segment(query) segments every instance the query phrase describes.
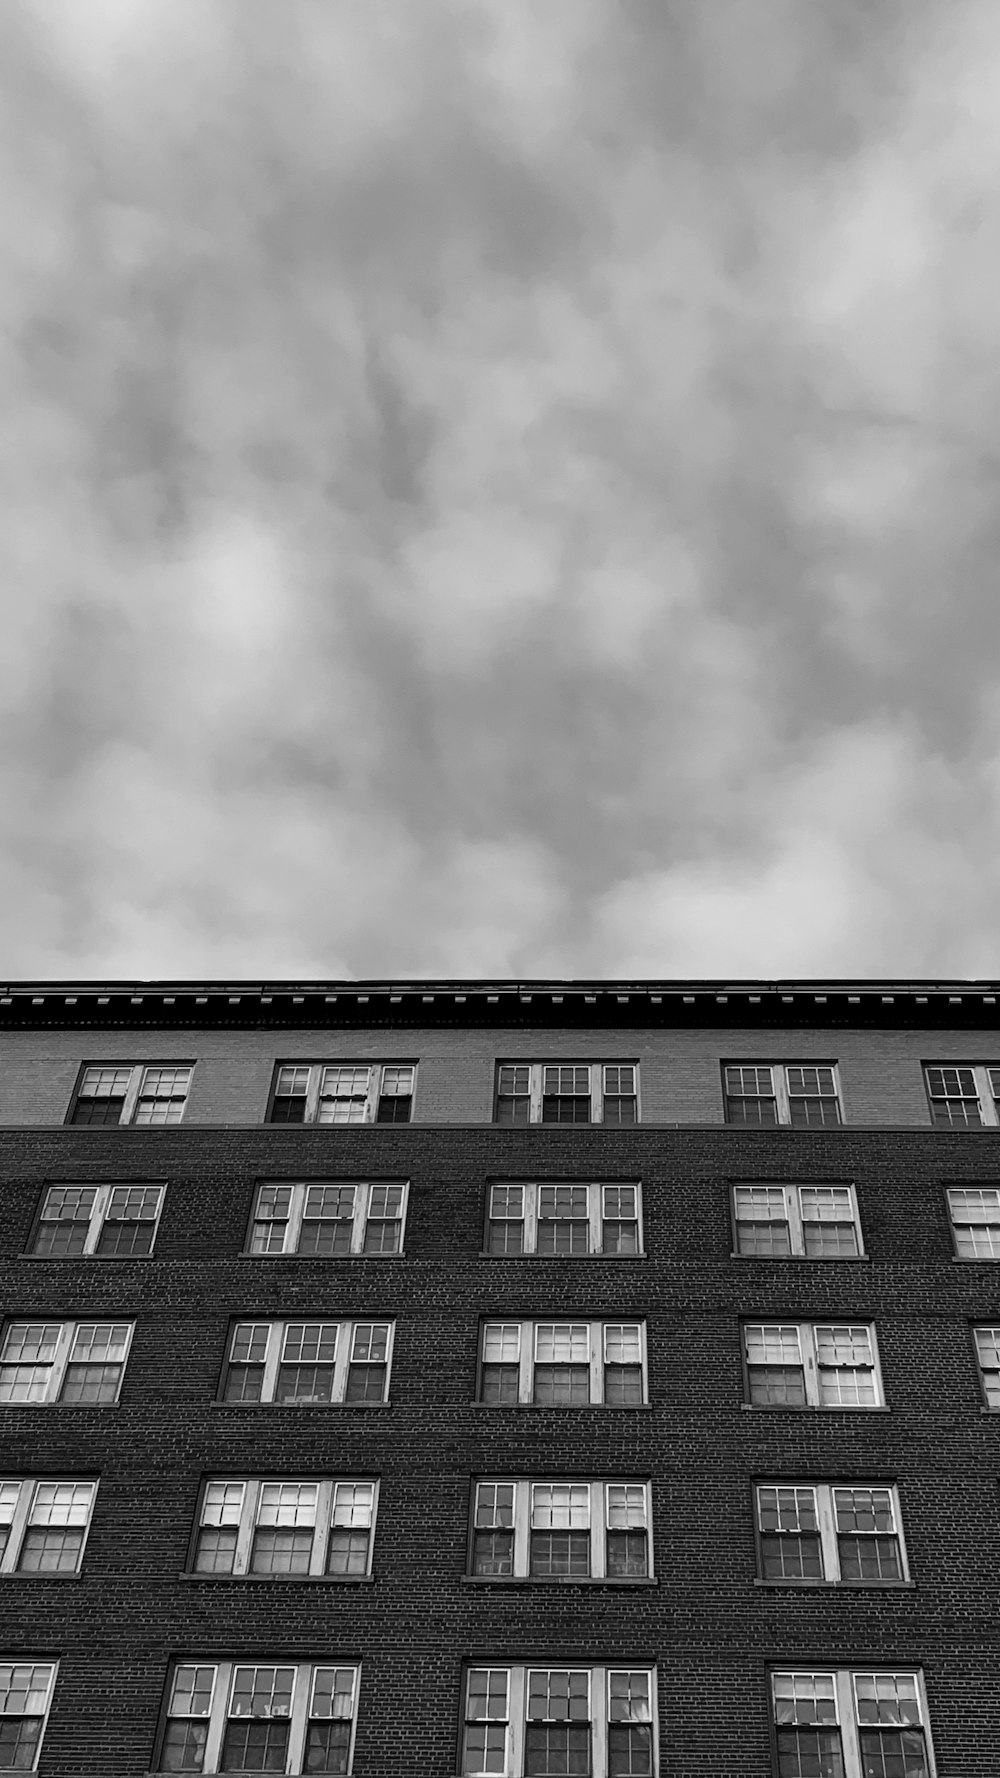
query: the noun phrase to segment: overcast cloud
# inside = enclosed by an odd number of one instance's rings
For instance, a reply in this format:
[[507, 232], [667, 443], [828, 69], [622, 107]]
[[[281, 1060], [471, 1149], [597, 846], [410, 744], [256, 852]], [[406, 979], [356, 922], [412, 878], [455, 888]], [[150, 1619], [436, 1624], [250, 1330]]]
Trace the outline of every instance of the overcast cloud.
[[3, 463], [3, 965], [9, 976], [1000, 974], [1000, 8], [992, 0], [146, 0], [7, 0], [0, 11]]

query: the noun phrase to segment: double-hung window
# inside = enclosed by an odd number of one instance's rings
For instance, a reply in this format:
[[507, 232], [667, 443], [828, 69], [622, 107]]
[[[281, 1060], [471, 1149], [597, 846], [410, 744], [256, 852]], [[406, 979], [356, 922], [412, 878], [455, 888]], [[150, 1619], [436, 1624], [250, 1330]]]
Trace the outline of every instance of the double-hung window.
[[271, 1123], [360, 1124], [410, 1122], [417, 1070], [415, 1063], [288, 1063], [276, 1068], [268, 1116]]
[[0, 1574], [21, 1573], [76, 1574], [80, 1567], [97, 1488], [97, 1481], [0, 1478]]
[[754, 1127], [788, 1125], [798, 1128], [837, 1126], [843, 1121], [836, 1064], [726, 1063], [723, 1068], [726, 1123]]
[[0, 1773], [36, 1771], [58, 1666], [57, 1661], [40, 1661], [29, 1656], [0, 1660]]
[[986, 1064], [925, 1064], [924, 1077], [932, 1124], [939, 1128], [960, 1128], [997, 1126], [1000, 1121], [1000, 1067]]
[[874, 1327], [870, 1324], [785, 1323], [744, 1324], [745, 1357], [749, 1403], [756, 1406], [834, 1408], [872, 1408], [884, 1406]]
[[59, 1321], [9, 1321], [0, 1348], [0, 1405], [108, 1405], [117, 1401], [134, 1327], [132, 1322]]
[[978, 1325], [973, 1331], [981, 1383], [987, 1407], [991, 1409], [1000, 1409], [1000, 1325]]
[[262, 1182], [257, 1190], [249, 1239], [249, 1252], [257, 1257], [295, 1254], [323, 1258], [356, 1255], [396, 1255], [402, 1252], [408, 1185], [403, 1181], [327, 1181], [288, 1183], [277, 1181]]
[[760, 1578], [785, 1583], [811, 1582], [880, 1584], [905, 1582], [907, 1576], [898, 1499], [895, 1487], [883, 1484], [790, 1482], [785, 1480], [757, 1483], [755, 1490]]
[[522, 1125], [538, 1123], [628, 1125], [638, 1122], [638, 1065], [634, 1063], [612, 1063], [523, 1062], [497, 1064], [494, 1120], [501, 1125]]
[[387, 1402], [394, 1324], [390, 1321], [345, 1321], [313, 1319], [240, 1321], [231, 1332], [222, 1399], [232, 1403], [275, 1403], [288, 1406], [377, 1405]]
[[854, 1258], [863, 1253], [860, 1223], [853, 1185], [811, 1185], [747, 1183], [733, 1185], [733, 1219], [736, 1253], [759, 1258], [805, 1257], [815, 1259]]
[[650, 1484], [642, 1481], [491, 1479], [478, 1480], [474, 1488], [471, 1569], [473, 1576], [502, 1580], [528, 1578], [551, 1581], [584, 1579], [643, 1580], [652, 1577]]
[[1000, 1260], [1000, 1187], [957, 1187], [948, 1189], [947, 1197], [956, 1254], [958, 1259]]
[[378, 1484], [376, 1480], [339, 1480], [330, 1477], [305, 1481], [255, 1478], [211, 1478], [204, 1485], [193, 1559], [193, 1572], [230, 1576], [363, 1576], [370, 1573]]
[[148, 1255], [152, 1250], [164, 1196], [163, 1184], [65, 1184], [49, 1186], [45, 1192], [32, 1246], [33, 1255], [55, 1258], [76, 1257], [132, 1257]]
[[495, 1405], [533, 1404], [543, 1406], [639, 1406], [647, 1401], [645, 1322], [492, 1320], [483, 1323], [480, 1374], [480, 1401]]
[[922, 1675], [919, 1671], [857, 1670], [778, 1670], [770, 1676], [778, 1778], [934, 1778], [935, 1768], [930, 1741]]
[[179, 1123], [183, 1117], [194, 1064], [126, 1064], [86, 1064], [81, 1072], [67, 1121], [75, 1125], [163, 1125]]
[[271, 1773], [348, 1774], [351, 1769], [360, 1672], [356, 1665], [338, 1665], [328, 1661], [265, 1662], [182, 1660], [175, 1665], [168, 1686], [166, 1711], [157, 1770], [172, 1773]]
[[654, 1668], [603, 1665], [517, 1666], [471, 1666], [466, 1673], [461, 1773], [471, 1778], [503, 1773], [504, 1778], [554, 1778], [558, 1774], [587, 1774], [589, 1778], [649, 1778], [656, 1772], [656, 1690]]
[[632, 1256], [642, 1252], [641, 1201], [639, 1184], [560, 1181], [498, 1181], [489, 1185], [486, 1248], [491, 1255], [538, 1255], [569, 1257], [585, 1255]]

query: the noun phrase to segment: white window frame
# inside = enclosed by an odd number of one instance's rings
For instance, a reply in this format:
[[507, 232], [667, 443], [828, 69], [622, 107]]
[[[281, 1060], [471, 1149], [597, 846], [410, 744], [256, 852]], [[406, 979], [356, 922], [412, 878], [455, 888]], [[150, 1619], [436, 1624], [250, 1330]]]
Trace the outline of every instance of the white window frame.
[[[78, 1180], [68, 1181], [48, 1181], [43, 1190], [43, 1197], [34, 1229], [30, 1256], [47, 1260], [68, 1258], [73, 1260], [90, 1257], [105, 1259], [130, 1259], [151, 1257], [154, 1249], [165, 1196], [165, 1183], [153, 1181], [116, 1181], [105, 1183]], [[153, 1223], [152, 1240], [148, 1254], [98, 1254], [98, 1246], [115, 1194], [137, 1192], [154, 1192], [158, 1194], [155, 1215], [150, 1218], [135, 1219]], [[61, 1220], [70, 1221], [74, 1227], [87, 1223], [87, 1231], [82, 1252], [68, 1255], [39, 1252], [38, 1243], [43, 1228], [56, 1225]], [[45, 1217], [45, 1208], [51, 1192], [75, 1190], [95, 1193], [94, 1203], [87, 1217], [58, 1219]]]
[[[505, 1475], [477, 1476], [472, 1491], [468, 1573], [473, 1580], [501, 1585], [514, 1580], [529, 1580], [538, 1585], [580, 1584], [581, 1578], [593, 1581], [609, 1580], [616, 1585], [643, 1585], [655, 1578], [653, 1551], [651, 1482], [631, 1477], [592, 1479], [577, 1477], [521, 1477]], [[590, 1544], [590, 1574], [586, 1577], [562, 1576], [533, 1576], [530, 1571], [531, 1537], [537, 1490], [551, 1486], [586, 1490], [587, 1528]], [[481, 1506], [488, 1511], [487, 1489], [512, 1489], [513, 1573], [509, 1576], [476, 1575], [474, 1567], [476, 1529], [477, 1521]], [[641, 1491], [642, 1524], [626, 1528], [646, 1531], [647, 1573], [641, 1577], [607, 1575], [607, 1537], [611, 1515], [617, 1505], [613, 1490]]]
[[[117, 1127], [133, 1126], [145, 1129], [171, 1127], [182, 1121], [190, 1093], [195, 1063], [164, 1059], [137, 1063], [124, 1062], [86, 1063], [81, 1068], [79, 1078], [72, 1098], [67, 1122], [74, 1123], [77, 1105], [82, 1101], [118, 1095], [87, 1094], [84, 1090], [89, 1075], [99, 1072], [113, 1071], [117, 1074], [128, 1074], [128, 1079]], [[162, 1071], [187, 1074], [184, 1092], [150, 1096], [144, 1093], [148, 1076]], [[146, 1101], [152, 1104], [176, 1105], [180, 1107], [176, 1117], [144, 1118], [136, 1115]], [[115, 1128], [113, 1123], [93, 1127]], [[88, 1127], [82, 1123], [77, 1128]]]
[[[975, 1184], [962, 1184], [946, 1188], [946, 1198], [955, 1260], [962, 1263], [996, 1264], [1000, 1259], [1000, 1187]], [[963, 1251], [963, 1241], [968, 1243], [978, 1229], [989, 1231], [988, 1238], [995, 1251], [985, 1253]], [[974, 1211], [977, 1207], [974, 1202], [961, 1205], [958, 1201], [960, 1197], [969, 1197], [980, 1199], [979, 1214], [956, 1216], [956, 1210]]]
[[[58, 1321], [42, 1318], [14, 1317], [4, 1322], [2, 1343], [0, 1347], [0, 1370], [6, 1363], [31, 1365], [32, 1360], [7, 1359], [6, 1354], [7, 1339], [15, 1328], [34, 1328], [56, 1331], [51, 1359], [34, 1361], [39, 1368], [43, 1362], [49, 1366], [42, 1393], [30, 1401], [6, 1401], [2, 1405], [8, 1407], [65, 1405], [70, 1407], [89, 1409], [110, 1407], [117, 1404], [125, 1374], [135, 1326], [134, 1320], [89, 1320]], [[60, 1398], [68, 1365], [74, 1361], [74, 1351], [78, 1333], [96, 1328], [112, 1328], [124, 1336], [124, 1351], [121, 1359], [112, 1361], [120, 1364], [120, 1374], [114, 1400], [106, 1402], [61, 1403]]]
[[[799, 1060], [792, 1062], [773, 1062], [730, 1058], [722, 1063], [723, 1104], [725, 1121], [733, 1128], [758, 1128], [793, 1127], [797, 1130], [842, 1128], [845, 1122], [843, 1096], [838, 1063], [829, 1061]], [[748, 1123], [743, 1124], [729, 1118], [729, 1101], [756, 1098], [774, 1098], [776, 1107], [776, 1125]], [[836, 1120], [830, 1123], [793, 1124], [791, 1107], [794, 1099], [819, 1098], [836, 1104], [838, 1113]], [[728, 1072], [730, 1068], [755, 1070], [760, 1073], [767, 1072], [771, 1079], [771, 1093], [729, 1094]], [[824, 1070], [831, 1073], [834, 1089], [830, 1095], [793, 1092], [789, 1076], [801, 1070]]]
[[[330, 1129], [374, 1124], [378, 1122], [378, 1108], [382, 1097], [410, 1097], [411, 1107], [408, 1122], [412, 1122], [415, 1105], [418, 1064], [415, 1060], [357, 1061], [329, 1058], [322, 1061], [282, 1061], [275, 1064], [267, 1115], [269, 1123], [279, 1121], [272, 1118], [276, 1099], [303, 1096], [280, 1094], [278, 1090], [283, 1070], [308, 1071], [303, 1123]], [[325, 1120], [320, 1117], [324, 1077], [326, 1070], [342, 1070], [368, 1075], [363, 1094], [364, 1113], [359, 1119]], [[410, 1094], [387, 1091], [386, 1072], [398, 1074], [408, 1070], [410, 1077]], [[343, 1095], [344, 1102], [360, 1101], [363, 1096]]]
[[[589, 1402], [580, 1406], [604, 1406], [606, 1353], [609, 1331], [625, 1329], [638, 1331], [642, 1380], [642, 1407], [649, 1405], [646, 1322], [644, 1318], [593, 1320], [563, 1316], [526, 1319], [491, 1317], [482, 1322], [480, 1333], [480, 1370], [478, 1398], [482, 1402], [482, 1372], [485, 1362], [485, 1347], [488, 1330], [502, 1327], [506, 1333], [516, 1329], [519, 1367], [518, 1405], [534, 1405], [534, 1372], [536, 1362], [549, 1362], [536, 1360], [537, 1337], [540, 1329], [559, 1328], [586, 1329], [589, 1378]], [[628, 1411], [633, 1411], [641, 1404], [634, 1404]], [[499, 1407], [508, 1404], [485, 1404]]]
[[[789, 1183], [771, 1180], [738, 1180], [731, 1185], [732, 1230], [733, 1236], [732, 1256], [741, 1259], [782, 1261], [792, 1258], [806, 1258], [816, 1263], [847, 1262], [865, 1256], [863, 1237], [854, 1183], [839, 1181], [808, 1181]], [[745, 1218], [739, 1217], [738, 1194], [744, 1191], [781, 1195], [782, 1202], [782, 1218], [755, 1218], [765, 1227], [770, 1220], [787, 1222], [789, 1238], [789, 1252], [766, 1254], [741, 1249], [739, 1245], [738, 1223]], [[807, 1224], [826, 1220], [851, 1221], [857, 1242], [857, 1254], [809, 1254], [806, 1250], [805, 1231]], [[833, 1219], [805, 1217], [803, 1210], [802, 1193], [825, 1191], [846, 1192], [851, 1212], [850, 1217]]]
[[[478, 1762], [470, 1754], [467, 1741], [470, 1690], [473, 1674], [489, 1673], [498, 1691], [505, 1685], [506, 1716], [486, 1719], [504, 1728], [503, 1778], [523, 1778], [530, 1674], [587, 1674], [591, 1749], [590, 1778], [609, 1778], [608, 1737], [611, 1710], [610, 1699], [612, 1676], [641, 1675], [647, 1681], [648, 1713], [654, 1778], [659, 1771], [657, 1682], [657, 1667], [647, 1662], [584, 1663], [554, 1661], [525, 1663], [469, 1662], [463, 1676], [463, 1695], [460, 1770], [464, 1778], [484, 1778], [499, 1771], [495, 1765]], [[601, 1708], [595, 1709], [596, 1699], [601, 1699]]]
[[[227, 1725], [231, 1721], [230, 1704], [238, 1672], [250, 1669], [292, 1669], [294, 1673], [291, 1707], [288, 1716], [274, 1719], [288, 1721], [290, 1730], [285, 1772], [291, 1774], [302, 1773], [314, 1683], [318, 1673], [331, 1670], [353, 1673], [350, 1743], [345, 1773], [352, 1771], [360, 1689], [361, 1665], [355, 1661], [327, 1658], [310, 1661], [291, 1660], [276, 1656], [272, 1659], [216, 1659], [180, 1658], [172, 1663], [167, 1682], [163, 1727], [159, 1739], [157, 1772], [162, 1770], [162, 1756], [171, 1721], [198, 1721], [207, 1725], [204, 1759], [198, 1770], [206, 1775], [219, 1773]], [[177, 1675], [194, 1669], [212, 1674], [209, 1708], [195, 1716], [171, 1712]]]
[[[985, 1412], [1000, 1412], [1000, 1322], [974, 1324], [972, 1329], [974, 1350], [981, 1389], [985, 1405]], [[995, 1361], [988, 1365], [984, 1363], [984, 1353], [989, 1353]], [[991, 1390], [996, 1398], [991, 1401]]]
[[[28, 1477], [0, 1476], [0, 1524], [9, 1528], [7, 1540], [0, 1558], [0, 1575], [18, 1574], [30, 1576], [43, 1575], [47, 1578], [71, 1578], [80, 1573], [98, 1488], [98, 1480], [75, 1477]], [[86, 1517], [74, 1526], [68, 1518], [64, 1522], [65, 1528], [81, 1528], [82, 1537], [74, 1569], [36, 1568], [22, 1569], [19, 1565], [27, 1533], [33, 1528], [34, 1513], [42, 1510], [45, 1490], [68, 1488], [77, 1493], [87, 1492]]]
[[[514, 1258], [535, 1256], [545, 1258], [574, 1258], [597, 1257], [628, 1260], [644, 1256], [641, 1183], [636, 1180], [539, 1179], [535, 1180], [495, 1179], [488, 1182], [486, 1198], [486, 1221], [483, 1254], [491, 1258]], [[537, 1247], [540, 1203], [542, 1191], [569, 1187], [587, 1192], [588, 1247], [586, 1253], [571, 1254], [539, 1253]], [[638, 1244], [634, 1252], [604, 1251], [603, 1226], [605, 1221], [635, 1221]], [[521, 1223], [523, 1232], [521, 1252], [502, 1253], [493, 1251], [489, 1245], [492, 1221]], [[624, 1190], [635, 1191], [635, 1218], [606, 1215], [607, 1193]], [[517, 1191], [521, 1193], [522, 1217], [497, 1217], [493, 1215], [494, 1192]]]
[[30, 1655], [21, 1656], [5, 1654], [0, 1659], [0, 1721], [7, 1715], [24, 1720], [26, 1715], [37, 1716], [38, 1711], [22, 1712], [6, 1711], [6, 1704], [15, 1676], [23, 1684], [22, 1674], [29, 1673], [29, 1685], [44, 1686], [44, 1705], [39, 1736], [31, 1767], [4, 1767], [0, 1769], [5, 1772], [36, 1770], [45, 1735], [56, 1680], [60, 1662], [56, 1659], [49, 1660]]
[[[864, 1480], [815, 1481], [771, 1477], [755, 1482], [753, 1489], [754, 1515], [758, 1557], [758, 1578], [761, 1585], [804, 1587], [839, 1585], [850, 1588], [896, 1588], [909, 1584], [910, 1576], [897, 1485], [889, 1483]], [[842, 1577], [837, 1514], [837, 1495], [847, 1491], [888, 1495], [893, 1523], [893, 1533], [899, 1548], [901, 1575], [894, 1579], [855, 1579]], [[784, 1490], [812, 1494], [823, 1573], [815, 1577], [764, 1576], [761, 1539], [767, 1534], [761, 1524], [761, 1495], [763, 1490]]]
[[[789, 1320], [759, 1322], [746, 1320], [743, 1324], [743, 1352], [746, 1381], [745, 1405], [769, 1411], [804, 1411], [869, 1412], [885, 1409], [886, 1404], [880, 1366], [875, 1323], [856, 1321], [807, 1322]], [[751, 1401], [749, 1334], [755, 1330], [780, 1331], [784, 1335], [794, 1330], [798, 1339], [799, 1365], [803, 1372], [805, 1401], [801, 1403], [768, 1403]], [[872, 1377], [876, 1399], [869, 1403], [842, 1403], [821, 1400], [820, 1368], [819, 1358], [819, 1335], [829, 1332], [853, 1334], [862, 1331], [867, 1335], [871, 1366], [842, 1366], [837, 1368], [850, 1374], [857, 1370], [863, 1370]]]
[[[227, 1407], [253, 1408], [270, 1405], [281, 1407], [309, 1406], [323, 1409], [340, 1406], [356, 1409], [369, 1409], [389, 1405], [395, 1326], [394, 1319], [381, 1317], [358, 1317], [345, 1320], [337, 1317], [303, 1315], [278, 1319], [267, 1317], [238, 1319], [231, 1325], [222, 1380], [222, 1400]], [[274, 1398], [288, 1330], [304, 1326], [334, 1327], [337, 1331], [333, 1369], [332, 1400], [322, 1403], [282, 1403]], [[352, 1362], [364, 1363], [354, 1357], [355, 1342], [360, 1330], [384, 1327], [387, 1337], [385, 1364], [385, 1392], [380, 1402], [348, 1402], [345, 1397], [349, 1370]], [[225, 1394], [235, 1341], [243, 1328], [266, 1329], [265, 1358], [262, 1367], [262, 1392], [259, 1401], [241, 1401], [226, 1398]], [[241, 1365], [246, 1361], [234, 1360]]]
[[[493, 1123], [499, 1125], [499, 1105], [503, 1070], [513, 1068], [528, 1069], [529, 1087], [527, 1095], [517, 1094], [518, 1098], [527, 1097], [529, 1112], [526, 1122], [505, 1123], [499, 1127], [519, 1128], [543, 1124], [543, 1100], [545, 1096], [545, 1070], [553, 1068], [587, 1069], [589, 1082], [589, 1095], [564, 1095], [590, 1098], [590, 1125], [603, 1124], [604, 1098], [635, 1097], [635, 1124], [641, 1123], [640, 1070], [638, 1061], [631, 1059], [593, 1062], [563, 1058], [549, 1058], [543, 1061], [518, 1059], [498, 1061], [495, 1065]], [[627, 1068], [632, 1070], [634, 1093], [626, 1094], [611, 1090], [607, 1081], [608, 1071]], [[550, 1128], [585, 1127], [551, 1122], [544, 1126]], [[631, 1124], [612, 1124], [607, 1127], [635, 1127]]]
[[794, 1666], [790, 1665], [771, 1668], [769, 1679], [770, 1711], [777, 1769], [777, 1732], [780, 1727], [794, 1726], [794, 1722], [779, 1723], [776, 1698], [777, 1681], [791, 1679], [832, 1681], [833, 1718], [818, 1725], [804, 1717], [799, 1720], [802, 1727], [820, 1726], [839, 1730], [844, 1763], [844, 1778], [865, 1778], [860, 1733], [863, 1727], [896, 1727], [893, 1722], [860, 1724], [858, 1719], [857, 1690], [859, 1681], [870, 1682], [876, 1679], [913, 1681], [916, 1702], [927, 1755], [927, 1778], [935, 1778], [936, 1770], [922, 1669], [899, 1665], [890, 1667], [883, 1664], [857, 1668], [832, 1668]]
[[[364, 1477], [214, 1476], [206, 1477], [200, 1495], [197, 1521], [188, 1571], [202, 1579], [250, 1578], [254, 1580], [320, 1578], [329, 1582], [351, 1581], [371, 1575], [379, 1493], [379, 1478]], [[252, 1569], [253, 1544], [261, 1510], [265, 1503], [265, 1489], [277, 1486], [308, 1487], [316, 1490], [309, 1564], [305, 1574], [276, 1571], [272, 1574]], [[206, 1516], [212, 1509], [211, 1489], [224, 1488], [234, 1496], [224, 1507], [226, 1516], [217, 1523], [237, 1531], [232, 1569], [198, 1568], [197, 1557], [201, 1531], [211, 1523]], [[333, 1529], [367, 1529], [367, 1549], [364, 1571], [348, 1574], [327, 1571], [327, 1558]], [[354, 1502], [349, 1499], [347, 1490], [370, 1489], [370, 1505], [366, 1521], [353, 1522]], [[350, 1519], [337, 1524], [337, 1514], [351, 1513]]]
[[[350, 1256], [393, 1259], [403, 1257], [409, 1186], [407, 1181], [399, 1178], [362, 1180], [328, 1178], [294, 1181], [279, 1179], [260, 1180], [256, 1188], [245, 1250], [247, 1257], [268, 1258], [298, 1256], [303, 1221], [311, 1190], [327, 1188], [354, 1192], [353, 1217], [341, 1219], [351, 1223]], [[284, 1219], [260, 1217], [258, 1211], [261, 1194], [268, 1190], [289, 1191], [289, 1215], [285, 1223], [282, 1247], [259, 1253], [253, 1246], [255, 1228], [258, 1222], [276, 1222]], [[366, 1253], [365, 1243], [369, 1218], [376, 1221], [393, 1220], [399, 1223], [399, 1247], [393, 1250], [375, 1250]], [[399, 1218], [386, 1219], [372, 1214], [378, 1192], [384, 1189], [397, 1189], [402, 1193]], [[334, 1257], [305, 1253], [304, 1258]]]
[[[1000, 1122], [1000, 1064], [962, 1062], [925, 1062], [922, 1066], [924, 1084], [932, 1128], [960, 1131], [964, 1128], [997, 1127]], [[934, 1103], [946, 1104], [950, 1100], [970, 1105], [974, 1103], [979, 1107], [980, 1123], [936, 1121], [934, 1114]], [[972, 1091], [932, 1092], [932, 1075], [938, 1071], [956, 1074], [964, 1072], [972, 1075]]]

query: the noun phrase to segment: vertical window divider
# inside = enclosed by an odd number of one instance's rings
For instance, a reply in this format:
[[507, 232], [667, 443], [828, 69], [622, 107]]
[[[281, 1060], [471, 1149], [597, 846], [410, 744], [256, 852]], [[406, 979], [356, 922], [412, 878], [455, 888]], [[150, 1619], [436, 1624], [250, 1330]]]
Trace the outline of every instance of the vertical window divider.
[[597, 1405], [604, 1403], [604, 1371], [606, 1359], [606, 1324], [602, 1321], [594, 1321], [589, 1324], [590, 1344], [590, 1402]]
[[258, 1514], [260, 1482], [256, 1479], [242, 1481], [243, 1492], [232, 1571], [234, 1575], [247, 1575], [250, 1571], [251, 1555]]
[[308, 1711], [315, 1670], [311, 1663], [298, 1663], [295, 1668], [292, 1701], [289, 1720], [290, 1724], [290, 1746], [304, 1746]]
[[608, 1530], [606, 1501], [608, 1496], [604, 1481], [593, 1481], [590, 1485], [590, 1568], [592, 1579], [602, 1579], [606, 1578], [606, 1543]]
[[538, 1183], [533, 1181], [524, 1185], [524, 1232], [523, 1241], [525, 1250], [532, 1254], [537, 1252], [538, 1203]]
[[588, 1194], [589, 1252], [593, 1255], [601, 1253], [603, 1246], [603, 1226], [604, 1186], [595, 1181], [588, 1184]]
[[355, 1195], [351, 1239], [351, 1255], [356, 1256], [363, 1252], [366, 1227], [369, 1209], [371, 1188], [370, 1182], [355, 1182]]
[[527, 1329], [523, 1322], [518, 1325], [519, 1372], [518, 1395], [519, 1403], [531, 1404], [532, 1396], [534, 1362], [537, 1352], [538, 1322], [530, 1323], [530, 1340], [526, 1337]]
[[603, 1123], [603, 1105], [604, 1063], [593, 1063], [590, 1069], [591, 1119], [591, 1123]]
[[[590, 1721], [592, 1746], [592, 1769], [602, 1772], [608, 1771], [607, 1725], [610, 1708], [610, 1684], [608, 1668], [601, 1666], [588, 1671], [588, 1709]], [[601, 1701], [600, 1708], [595, 1707], [598, 1697]]]
[[[214, 1666], [203, 1770], [210, 1772], [219, 1770], [221, 1758], [222, 1744], [228, 1716], [235, 1665], [234, 1661], [218, 1661]], [[224, 1708], [217, 1712], [213, 1707], [217, 1697], [224, 1699]]]
[[267, 1327], [267, 1342], [262, 1380], [261, 1401], [275, 1401], [277, 1392], [276, 1388], [278, 1372], [287, 1335], [287, 1325], [270, 1322]]
[[820, 1538], [824, 1576], [834, 1581], [840, 1581], [840, 1568], [833, 1486], [822, 1488], [813, 1487], [812, 1491]]

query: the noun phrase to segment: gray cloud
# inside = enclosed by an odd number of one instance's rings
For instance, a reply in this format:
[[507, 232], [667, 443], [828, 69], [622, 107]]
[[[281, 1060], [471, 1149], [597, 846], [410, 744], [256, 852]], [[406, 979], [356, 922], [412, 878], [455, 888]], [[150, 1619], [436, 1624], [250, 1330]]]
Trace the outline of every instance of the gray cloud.
[[3, 891], [9, 974], [1000, 971], [992, 908], [1000, 881], [1000, 603], [996, 596], [1000, 233], [1000, 22], [986, 0], [835, 0], [808, 8], [777, 0], [369, 0], [31, 0], [0, 17], [5, 148], [0, 357], [7, 398], [4, 473]]

